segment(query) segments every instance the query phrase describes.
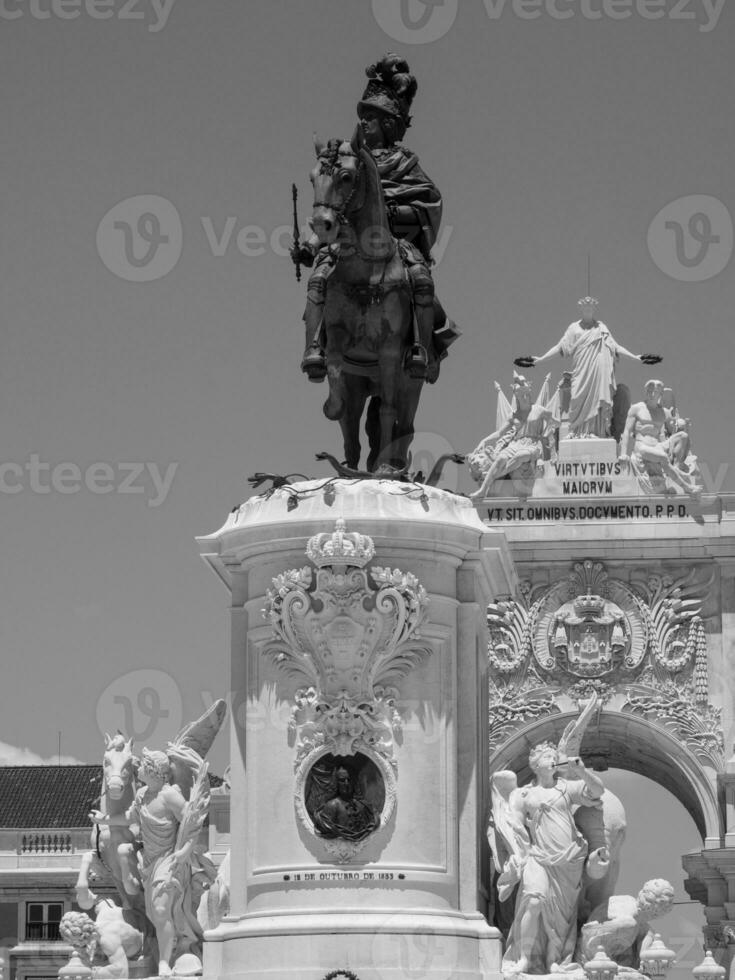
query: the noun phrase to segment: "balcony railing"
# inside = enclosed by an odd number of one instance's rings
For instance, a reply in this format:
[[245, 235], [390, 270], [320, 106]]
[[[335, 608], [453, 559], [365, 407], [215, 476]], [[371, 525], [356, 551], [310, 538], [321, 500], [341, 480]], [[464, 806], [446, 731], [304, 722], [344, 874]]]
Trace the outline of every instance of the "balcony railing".
[[45, 923], [27, 923], [25, 937], [26, 941], [60, 941], [59, 922], [47, 922]]
[[12, 858], [13, 862], [30, 861], [36, 865], [40, 862], [48, 861], [53, 867], [69, 858], [73, 864], [78, 862], [80, 854], [91, 849], [91, 829], [81, 828], [62, 829], [48, 828], [36, 828], [0, 829], [0, 867], [8, 867], [8, 861]]
[[66, 852], [71, 853], [73, 849], [73, 842], [71, 833], [65, 832], [31, 832], [19, 834], [19, 853], [23, 854], [38, 853], [61, 853]]

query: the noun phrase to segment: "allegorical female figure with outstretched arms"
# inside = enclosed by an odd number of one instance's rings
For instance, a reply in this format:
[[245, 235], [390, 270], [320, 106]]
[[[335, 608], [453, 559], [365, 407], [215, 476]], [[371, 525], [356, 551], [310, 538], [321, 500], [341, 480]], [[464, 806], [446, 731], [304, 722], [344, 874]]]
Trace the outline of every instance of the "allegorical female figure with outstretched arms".
[[595, 437], [604, 438], [610, 437], [613, 406], [616, 388], [615, 369], [617, 361], [621, 355], [648, 365], [662, 361], [660, 356], [648, 354], [635, 355], [616, 341], [605, 324], [597, 319], [599, 301], [589, 296], [579, 300], [581, 319], [570, 324], [561, 339], [543, 355], [516, 358], [515, 364], [527, 368], [542, 364], [557, 355], [572, 358], [571, 401], [569, 411], [569, 436], [575, 438]]

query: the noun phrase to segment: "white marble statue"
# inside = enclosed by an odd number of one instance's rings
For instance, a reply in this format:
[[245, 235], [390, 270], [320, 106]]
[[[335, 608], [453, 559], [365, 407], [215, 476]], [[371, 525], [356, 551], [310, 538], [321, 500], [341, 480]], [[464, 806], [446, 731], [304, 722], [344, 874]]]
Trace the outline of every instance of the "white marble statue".
[[201, 898], [197, 912], [197, 918], [203, 932], [215, 928], [230, 911], [230, 851], [228, 850], [219, 868], [214, 882]]
[[167, 752], [144, 750], [137, 776], [143, 785], [125, 814], [112, 815], [94, 811], [90, 816], [95, 823], [140, 828], [139, 868], [145, 899], [146, 913], [155, 930], [158, 947], [158, 976], [189, 975], [201, 972], [201, 948], [202, 930], [196, 914], [203, 895], [215, 879], [216, 869], [198, 842], [199, 834], [207, 815], [209, 802], [208, 764], [203, 760], [224, 718], [224, 702], [219, 701], [196, 722], [186, 727], [168, 747]]
[[[492, 778], [493, 819], [489, 837], [496, 866], [501, 873], [497, 882], [499, 899], [506, 900], [518, 885], [515, 912], [503, 960], [503, 974], [549, 974], [572, 964], [577, 940], [578, 909], [585, 867], [590, 878], [599, 878], [606, 874], [609, 864], [608, 850], [604, 845], [590, 852], [587, 841], [576, 826], [573, 816], [576, 807], [600, 807], [604, 788], [602, 781], [586, 768], [577, 754], [584, 729], [596, 705], [596, 699], [591, 699], [579, 717], [567, 727], [558, 747], [545, 741], [531, 749], [528, 760], [536, 779], [529, 785], [519, 788], [515, 774], [509, 771], [496, 772]], [[558, 770], [563, 770], [564, 778], [557, 778]]]
[[688, 422], [664, 407], [664, 383], [653, 378], [645, 384], [645, 399], [632, 405], [629, 410], [621, 444], [620, 460], [629, 461], [643, 489], [650, 493], [663, 492], [685, 493], [696, 496], [703, 492], [699, 482], [696, 458], [691, 454]]
[[99, 933], [95, 923], [85, 912], [69, 911], [64, 914], [59, 925], [59, 934], [61, 940], [71, 946], [79, 956], [84, 966], [90, 969], [94, 959], [97, 945], [99, 940]]
[[592, 911], [587, 922], [581, 927], [576, 961], [581, 964], [593, 958], [599, 947], [603, 948], [607, 956], [620, 966], [638, 972], [640, 965], [640, 955], [654, 940], [654, 931], [648, 927], [651, 921], [667, 914], [673, 908], [674, 894], [673, 886], [665, 879], [651, 879], [644, 884], [637, 897], [629, 895], [614, 895]]
[[115, 882], [122, 907], [139, 915], [142, 924], [144, 917], [144, 907], [141, 884], [135, 856], [137, 829], [118, 822], [116, 818], [125, 814], [133, 802], [135, 796], [137, 759], [133, 752], [133, 741], [118, 733], [112, 736], [105, 734], [105, 749], [103, 757], [103, 785], [100, 799], [101, 813], [111, 818], [95, 822], [91, 840], [92, 849], [83, 855], [76, 887], [77, 902], [82, 909], [91, 909], [98, 899], [89, 887], [90, 877], [107, 871]]
[[571, 401], [569, 411], [569, 436], [573, 438], [590, 437], [606, 438], [610, 436], [613, 407], [616, 388], [615, 365], [621, 355], [646, 364], [660, 363], [661, 358], [655, 355], [637, 355], [632, 353], [614, 339], [607, 326], [597, 318], [599, 302], [589, 295], [578, 302], [582, 318], [570, 324], [562, 338], [543, 355], [517, 358], [515, 363], [522, 367], [532, 367], [545, 362], [557, 355], [572, 358]]
[[485, 438], [467, 458], [472, 476], [482, 485], [471, 497], [477, 499], [485, 497], [495, 481], [507, 475], [528, 479], [534, 477], [537, 462], [543, 459], [545, 450], [549, 449], [554, 429], [558, 427], [559, 421], [557, 412], [558, 398], [547, 405], [545, 394], [548, 390], [548, 377], [538, 399], [533, 403], [531, 386], [525, 377], [514, 372], [512, 388], [514, 399], [512, 407], [508, 403], [508, 415], [497, 430]]
[[[105, 750], [103, 758], [103, 784], [100, 798], [101, 812], [112, 819], [96, 823], [92, 835], [92, 850], [83, 854], [75, 890], [77, 904], [84, 910], [94, 909], [99, 941], [97, 951], [107, 956], [107, 964], [94, 966], [94, 975], [98, 978], [108, 977], [123, 980], [129, 976], [128, 960], [142, 958], [145, 941], [150, 939], [150, 929], [146, 921], [144, 899], [136, 857], [138, 828], [117, 824], [114, 818], [127, 812], [134, 800], [136, 783], [135, 771], [138, 761], [132, 751], [133, 741], [119, 733], [112, 736], [105, 734]], [[107, 875], [111, 876], [118, 890], [119, 905], [109, 898], [98, 897], [89, 886], [93, 878]]]
[[622, 849], [626, 838], [627, 820], [624, 806], [618, 797], [606, 787], [601, 798], [601, 807], [578, 807], [574, 815], [575, 824], [587, 842], [590, 852], [602, 847], [606, 849], [608, 856], [608, 864], [604, 874], [600, 875], [599, 868], [595, 866], [585, 869], [582, 882], [582, 889], [578, 905], [578, 921], [586, 921], [591, 911], [614, 894], [620, 872]]
[[60, 923], [60, 937], [78, 953], [84, 966], [91, 968], [93, 980], [126, 980], [129, 975], [129, 960], [140, 958], [143, 946], [143, 933], [131, 923], [130, 919], [133, 914], [131, 910], [125, 910], [111, 899], [94, 896], [95, 920], [91, 919], [85, 912], [72, 911], [65, 913]]
[[139, 959], [143, 953], [144, 934], [134, 923], [134, 914], [129, 910], [124, 909], [110, 898], [93, 896], [95, 916], [94, 923], [97, 944], [96, 955], [103, 954], [107, 962], [93, 966], [93, 980], [126, 980], [129, 976], [129, 961]]

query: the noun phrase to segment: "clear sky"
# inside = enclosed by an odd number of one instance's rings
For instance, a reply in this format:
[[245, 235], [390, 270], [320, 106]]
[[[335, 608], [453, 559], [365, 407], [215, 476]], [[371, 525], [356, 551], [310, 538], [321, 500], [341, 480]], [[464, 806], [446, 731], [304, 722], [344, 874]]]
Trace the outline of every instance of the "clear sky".
[[[52, 758], [62, 729], [62, 753], [89, 762], [100, 757], [99, 715], [111, 730], [125, 722], [125, 698], [139, 699], [135, 725], [149, 745], [161, 744], [227, 688], [228, 624], [226, 592], [197, 556], [194, 535], [213, 531], [249, 492], [245, 476], [255, 471], [325, 473], [314, 452], [340, 452], [337, 426], [320, 414], [325, 388], [307, 383], [299, 371], [304, 293], [283, 253], [291, 217], [290, 182], [299, 185], [301, 221], [307, 219], [313, 130], [326, 137], [350, 135], [367, 65], [389, 49], [405, 54], [420, 84], [406, 141], [444, 193], [444, 229], [435, 275], [440, 298], [465, 333], [418, 410], [416, 447], [427, 454], [470, 449], [494, 427], [493, 379], [509, 383], [514, 355], [544, 352], [575, 316], [577, 298], [585, 292], [587, 253], [592, 255], [592, 290], [616, 339], [634, 351], [663, 354], [659, 375], [675, 389], [681, 413], [691, 416], [708, 489], [732, 488], [733, 263], [729, 216], [735, 214], [732, 67], [735, 9], [712, 0], [526, 0], [451, 0], [425, 8], [415, 0], [240, 0], [133, 0], [5, 0], [0, 5], [0, 60], [3, 76], [2, 358], [0, 362], [0, 646], [6, 671], [0, 699], [0, 740]], [[619, 376], [637, 393], [652, 369], [624, 363]], [[134, 245], [128, 262], [120, 244], [128, 232]], [[212, 758], [222, 768], [227, 747], [216, 746]]]

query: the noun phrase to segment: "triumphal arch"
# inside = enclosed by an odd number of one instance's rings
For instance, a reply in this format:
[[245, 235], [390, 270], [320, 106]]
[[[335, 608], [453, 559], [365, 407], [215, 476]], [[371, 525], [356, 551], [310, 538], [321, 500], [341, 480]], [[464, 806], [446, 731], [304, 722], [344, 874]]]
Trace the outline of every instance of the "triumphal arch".
[[[735, 837], [733, 732], [735, 558], [735, 497], [706, 493], [688, 435], [691, 421], [680, 417], [672, 390], [657, 380], [646, 383], [641, 401], [634, 404], [623, 385], [616, 384], [609, 404], [590, 421], [601, 426], [594, 434], [573, 431], [574, 399], [596, 404], [570, 371], [555, 388], [546, 378], [536, 395], [529, 379], [516, 373], [507, 396], [498, 385], [497, 430], [469, 456], [474, 478], [481, 486], [474, 500], [488, 525], [504, 530], [518, 577], [518, 591], [489, 603], [489, 773], [513, 771], [520, 786], [533, 780], [528, 754], [539, 741], [558, 744], [567, 725], [594, 699], [580, 747], [587, 766], [603, 775], [609, 767], [639, 773], [667, 788], [691, 815], [702, 838], [701, 850], [682, 856], [688, 894], [705, 907], [704, 943], [727, 968], [731, 964]], [[617, 877], [614, 828], [604, 827], [601, 838], [613, 851], [605, 877]], [[513, 922], [513, 906], [500, 904], [500, 918]], [[627, 401], [616, 427], [614, 405], [621, 396]], [[517, 363], [526, 368], [538, 359], [520, 357]], [[601, 894], [610, 895], [615, 882], [607, 881]], [[513, 972], [513, 963], [505, 959], [504, 972]], [[654, 815], [664, 828], [667, 815]]]

